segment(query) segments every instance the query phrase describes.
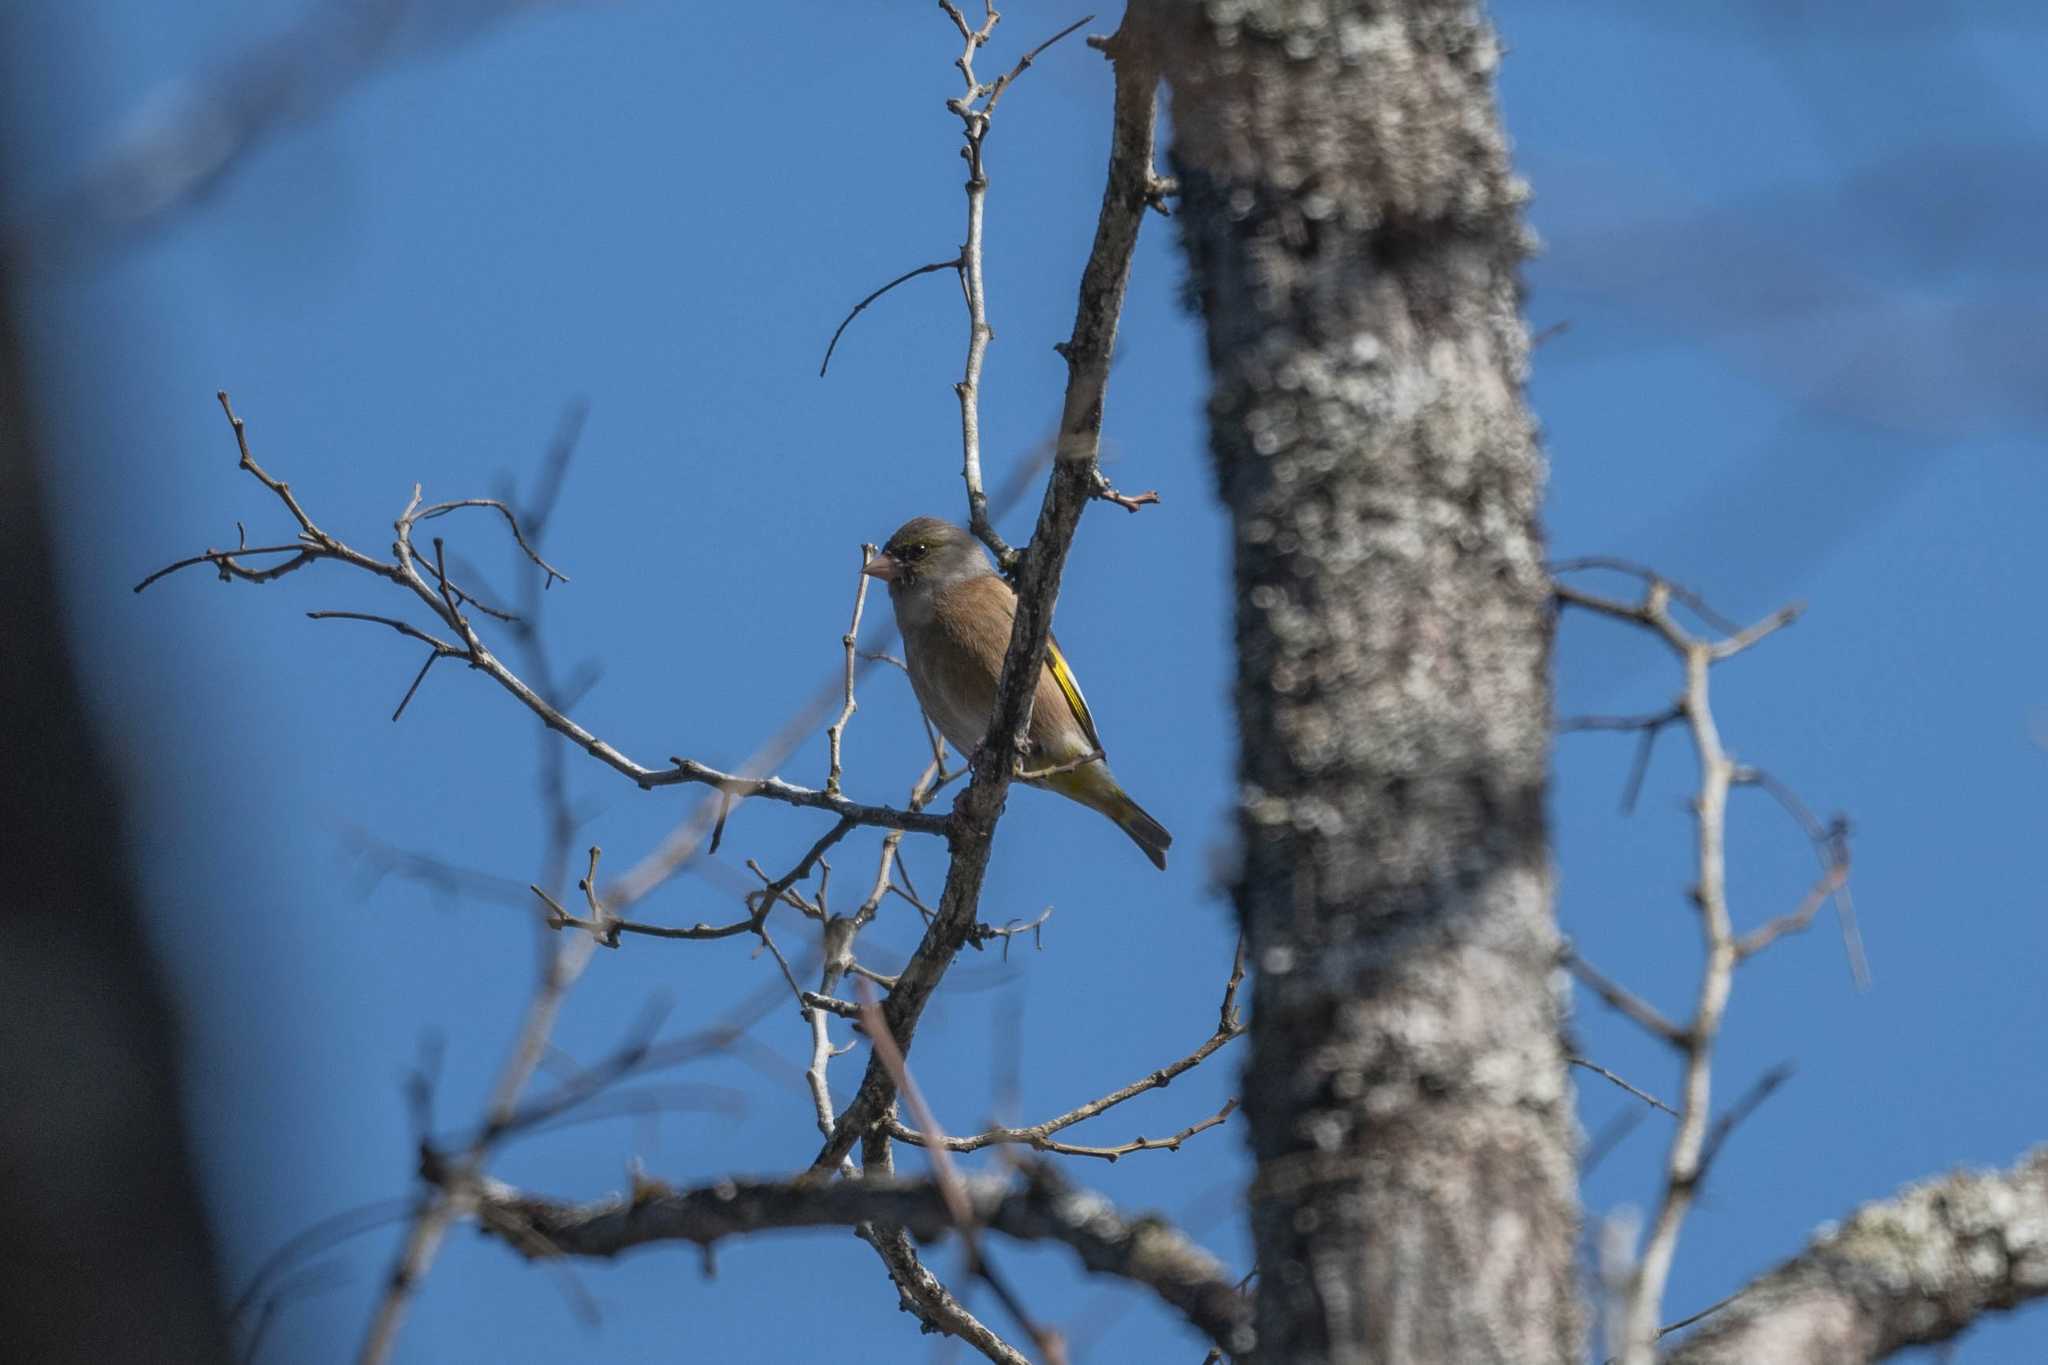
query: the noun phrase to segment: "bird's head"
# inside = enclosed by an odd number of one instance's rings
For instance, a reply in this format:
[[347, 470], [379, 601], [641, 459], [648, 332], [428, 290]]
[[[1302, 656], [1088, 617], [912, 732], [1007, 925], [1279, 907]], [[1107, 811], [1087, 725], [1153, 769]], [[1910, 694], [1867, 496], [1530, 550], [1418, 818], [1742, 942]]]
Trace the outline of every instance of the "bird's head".
[[937, 517], [920, 516], [902, 525], [867, 565], [864, 572], [887, 583], [894, 597], [922, 590], [937, 589], [993, 572], [981, 545], [966, 531]]

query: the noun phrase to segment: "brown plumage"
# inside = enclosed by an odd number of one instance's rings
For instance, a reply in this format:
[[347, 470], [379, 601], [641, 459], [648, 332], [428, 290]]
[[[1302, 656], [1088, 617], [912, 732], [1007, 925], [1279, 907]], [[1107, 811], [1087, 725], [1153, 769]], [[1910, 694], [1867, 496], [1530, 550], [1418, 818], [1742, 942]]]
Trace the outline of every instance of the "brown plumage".
[[[939, 732], [962, 753], [972, 752], [984, 739], [995, 704], [1001, 668], [1011, 634], [1016, 602], [1014, 591], [993, 570], [978, 543], [962, 529], [935, 518], [919, 517], [900, 527], [866, 571], [887, 583], [905, 643], [905, 660], [917, 698]], [[1051, 640], [1035, 698], [1024, 768], [1038, 771], [1074, 762], [1103, 749], [1084, 696], [1056, 639]], [[1108, 815], [1163, 870], [1172, 835], [1123, 791], [1103, 759], [1099, 758], [1031, 782]]]

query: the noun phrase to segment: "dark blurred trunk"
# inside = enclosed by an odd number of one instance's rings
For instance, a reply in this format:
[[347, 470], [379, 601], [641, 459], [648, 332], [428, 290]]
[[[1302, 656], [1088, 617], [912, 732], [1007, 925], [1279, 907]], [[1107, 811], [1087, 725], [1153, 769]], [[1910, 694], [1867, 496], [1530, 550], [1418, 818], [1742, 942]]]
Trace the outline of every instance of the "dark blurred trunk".
[[0, 1003], [0, 1359], [46, 1365], [227, 1360], [209, 1231], [189, 1172], [180, 1106], [177, 1033], [137, 920], [119, 796], [102, 763], [67, 650], [45, 495], [6, 268], [0, 264], [0, 750], [7, 758], [0, 794]]
[[1572, 1110], [1562, 1055], [1546, 827], [1549, 607], [1537, 515], [1544, 469], [1522, 393], [1527, 352], [1518, 270], [1527, 247], [1492, 84], [1498, 46], [1473, 5], [1436, 0], [1152, 4], [1171, 90], [1182, 230], [1209, 342], [1213, 458], [1234, 531], [1243, 869], [1234, 891], [1257, 973], [1244, 1100], [1259, 1169], [1251, 1197], [1262, 1361], [1466, 1365], [1578, 1361], [1582, 1348]]

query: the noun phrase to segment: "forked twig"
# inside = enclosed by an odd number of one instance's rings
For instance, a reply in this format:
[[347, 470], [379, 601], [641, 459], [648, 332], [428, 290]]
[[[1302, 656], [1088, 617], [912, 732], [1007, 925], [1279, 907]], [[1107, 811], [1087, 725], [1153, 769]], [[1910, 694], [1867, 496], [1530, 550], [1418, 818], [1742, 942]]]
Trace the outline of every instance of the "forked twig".
[[[1766, 785], [1762, 775], [1732, 758], [1721, 738], [1708, 695], [1710, 671], [1796, 620], [1800, 606], [1788, 606], [1747, 627], [1737, 627], [1692, 593], [1631, 562], [1591, 558], [1558, 565], [1558, 573], [1595, 567], [1629, 574], [1643, 582], [1642, 596], [1634, 602], [1603, 597], [1560, 582], [1554, 590], [1559, 603], [1640, 626], [1664, 641], [1683, 667], [1684, 689], [1669, 709], [1648, 716], [1585, 724], [1579, 728], [1634, 729], [1644, 735], [1630, 789], [1638, 787], [1649, 744], [1664, 726], [1684, 722], [1698, 762], [1700, 779], [1691, 804], [1694, 819], [1696, 878], [1690, 893], [1700, 931], [1704, 960], [1691, 1019], [1680, 1026], [1573, 955], [1567, 960], [1582, 982], [1680, 1054], [1682, 1075], [1676, 1127], [1666, 1154], [1663, 1188], [1647, 1240], [1622, 1295], [1621, 1336], [1624, 1365], [1651, 1365], [1655, 1354], [1661, 1303], [1682, 1228], [1717, 1152], [1733, 1127], [1790, 1073], [1776, 1070], [1721, 1120], [1710, 1125], [1712, 1061], [1737, 966], [1787, 933], [1803, 928], [1824, 901], [1844, 890], [1848, 868], [1846, 824], [1821, 829], [1795, 798], [1785, 803], [1823, 852], [1824, 874], [1798, 909], [1745, 936], [1737, 934], [1727, 888], [1727, 806], [1731, 790], [1738, 785]], [[1685, 604], [1720, 635], [1698, 636], [1674, 618], [1672, 602]]]

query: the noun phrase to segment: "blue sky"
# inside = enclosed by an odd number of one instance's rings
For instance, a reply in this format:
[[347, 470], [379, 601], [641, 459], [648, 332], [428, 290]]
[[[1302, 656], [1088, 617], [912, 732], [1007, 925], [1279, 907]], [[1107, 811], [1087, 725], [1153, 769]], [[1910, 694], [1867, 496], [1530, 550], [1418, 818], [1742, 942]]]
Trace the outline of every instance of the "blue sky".
[[[927, 5], [744, 7], [712, 17], [649, 2], [550, 7], [472, 33], [475, 2], [416, 32], [416, 51], [325, 100], [318, 80], [284, 82], [310, 114], [256, 147], [200, 201], [133, 241], [45, 262], [24, 299], [79, 658], [135, 802], [127, 833], [192, 1044], [191, 1112], [230, 1282], [318, 1217], [403, 1192], [414, 1157], [400, 1082], [430, 1036], [444, 1049], [437, 1111], [449, 1125], [475, 1113], [528, 987], [533, 945], [524, 913], [365, 874], [351, 831], [522, 881], [537, 872], [536, 727], [480, 677], [440, 669], [396, 726], [387, 720], [418, 659], [388, 632], [306, 620], [309, 608], [392, 609], [394, 598], [325, 565], [259, 590], [189, 574], [134, 598], [128, 586], [171, 557], [284, 529], [280, 509], [242, 475], [212, 393], [231, 389], [258, 454], [332, 531], [379, 552], [415, 480], [443, 499], [529, 479], [566, 403], [591, 413], [547, 547], [574, 580], [549, 594], [547, 630], [560, 666], [603, 665], [578, 717], [637, 758], [739, 762], [834, 668], [859, 546], [919, 511], [958, 515], [959, 292], [942, 274], [912, 282], [859, 317], [823, 381], [816, 361], [843, 310], [880, 281], [955, 250], [961, 219], [950, 27]], [[1803, 598], [1810, 615], [1715, 680], [1727, 743], [1856, 827], [1855, 887], [1876, 984], [1857, 993], [1826, 922], [1741, 973], [1724, 1035], [1723, 1098], [1786, 1059], [1798, 1074], [1736, 1135], [1686, 1233], [1666, 1307], [1690, 1313], [1797, 1248], [1818, 1223], [1956, 1162], [2005, 1165], [2048, 1133], [2040, 847], [2048, 760], [2038, 530], [2044, 521], [2039, 150], [2048, 109], [2029, 61], [2043, 35], [2024, 6], [1728, 6], [1680, 19], [1616, 3], [1499, 4], [1505, 109], [1547, 251], [1529, 270], [1538, 350], [1532, 396], [1550, 452], [1553, 550], [1648, 559], [1744, 619]], [[1040, 950], [968, 959], [949, 979], [914, 1053], [919, 1079], [952, 1128], [985, 1120], [1015, 1056], [1018, 1118], [1038, 1119], [1178, 1057], [1208, 1035], [1233, 936], [1210, 876], [1231, 801], [1227, 564], [1204, 448], [1200, 346], [1167, 224], [1142, 239], [1105, 426], [1112, 478], [1165, 496], [1141, 516], [1091, 509], [1072, 558], [1058, 622], [1127, 786], [1178, 835], [1162, 878], [1107, 823], [1030, 791], [1011, 801], [984, 902], [991, 918], [1054, 910]], [[547, 1276], [461, 1233], [418, 1304], [400, 1359], [791, 1358], [831, 1339], [924, 1353], [868, 1250], [847, 1236], [766, 1238], [723, 1251], [715, 1283], [674, 1250], [577, 1270], [603, 1321], [581, 1324]], [[1054, 50], [1008, 98], [989, 142], [987, 450], [999, 474], [1049, 430], [1104, 158], [1109, 73], [1078, 43]], [[18, 10], [15, 209], [42, 203], [164, 91], [262, 93], [261, 65], [232, 58], [291, 18], [281, 5], [82, 0]], [[1678, 1012], [1696, 972], [1682, 743], [1667, 737], [1635, 815], [1617, 815], [1628, 742], [1594, 734], [1561, 741], [1554, 797], [1562, 922], [1592, 961]], [[585, 1197], [618, 1187], [633, 1154], [672, 1182], [793, 1168], [816, 1147], [798, 1074], [806, 1035], [791, 1011], [756, 1030], [777, 1061], [725, 1059], [676, 1077], [741, 1093], [744, 1109], [587, 1124], [509, 1147], [495, 1171], [535, 1190]], [[557, 1039], [585, 1060], [615, 1043], [652, 998], [672, 1000], [672, 1029], [715, 1018], [774, 970], [737, 942], [631, 944], [596, 961]], [[1129, 1207], [1167, 1210], [1240, 1266], [1241, 1133], [1228, 1125], [1182, 1150], [1071, 1171]], [[1202, 1349], [1165, 1314], [1043, 1252], [1002, 1249], [1033, 1303], [1093, 1360], [1198, 1360]], [[1569, 619], [1559, 647], [1560, 710], [1654, 710], [1677, 684], [1649, 642]], [[352, 1349], [395, 1233], [343, 1247], [340, 1282], [288, 1306], [268, 1358], [338, 1359]], [[1813, 874], [1805, 842], [1761, 800], [1739, 803], [1731, 831], [1737, 916], [1752, 923], [1794, 905]], [[895, 800], [920, 765], [917, 715], [901, 678], [875, 677], [847, 740], [850, 790]], [[640, 857], [688, 808], [580, 760], [568, 773], [609, 868]], [[1105, 1143], [1193, 1123], [1234, 1091], [1230, 1053], [1092, 1129]], [[1589, 1214], [1648, 1204], [1667, 1128], [1653, 1114], [1587, 1180]], [[1593, 1002], [1580, 1003], [1579, 1049], [1655, 1092], [1674, 1089], [1669, 1061]], [[787, 864], [823, 827], [805, 815], [743, 807], [719, 860]], [[1987, 1363], [2048, 1355], [2048, 1316], [1984, 1325], [1952, 1358]], [[726, 881], [685, 876], [641, 908], [673, 923], [732, 916]], [[1078, 15], [1017, 4], [990, 66]], [[497, 582], [510, 561], [482, 522], [448, 533]], [[1589, 1131], [1634, 1102], [1582, 1075]], [[878, 961], [916, 941], [896, 910], [870, 933]], [[866, 836], [835, 861], [849, 881], [873, 866]], [[782, 771], [822, 779], [818, 737]], [[940, 879], [937, 850], [912, 846], [921, 885]]]

